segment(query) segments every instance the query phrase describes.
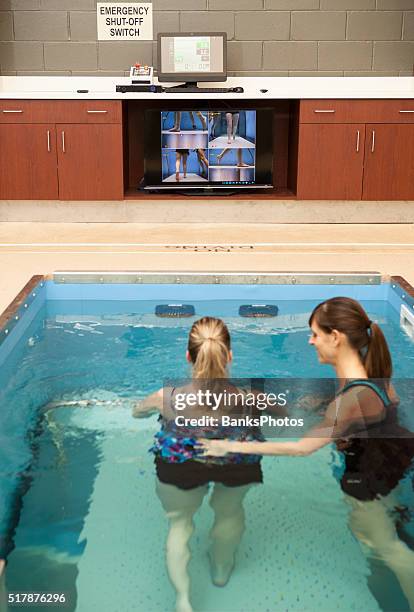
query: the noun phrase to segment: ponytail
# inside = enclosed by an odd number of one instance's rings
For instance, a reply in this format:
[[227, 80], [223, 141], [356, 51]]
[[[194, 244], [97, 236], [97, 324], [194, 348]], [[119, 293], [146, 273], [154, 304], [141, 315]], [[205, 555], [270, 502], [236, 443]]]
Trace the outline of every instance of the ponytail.
[[371, 322], [368, 331], [369, 340], [366, 354], [363, 358], [363, 362], [369, 378], [380, 379], [390, 379], [392, 375], [392, 362], [391, 357], [387, 343], [383, 333], [379, 326], [375, 322]]
[[227, 365], [230, 358], [230, 336], [227, 328], [221, 320], [210, 317], [204, 317], [193, 324], [189, 336], [188, 349], [193, 366], [193, 374], [194, 378], [210, 379], [221, 378], [227, 378], [228, 374], [227, 369]]

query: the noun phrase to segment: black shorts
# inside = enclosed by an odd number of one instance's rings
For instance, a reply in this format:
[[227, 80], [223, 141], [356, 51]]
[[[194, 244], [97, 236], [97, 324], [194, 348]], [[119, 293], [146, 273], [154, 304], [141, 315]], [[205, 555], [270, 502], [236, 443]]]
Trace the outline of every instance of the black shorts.
[[229, 487], [234, 487], [263, 482], [263, 476], [260, 462], [240, 464], [228, 464], [222, 465], [189, 460], [182, 463], [169, 463], [163, 460], [159, 457], [156, 457], [155, 462], [157, 476], [160, 481], [166, 484], [170, 484], [182, 489], [187, 490], [206, 485], [210, 482], [217, 482]]
[[372, 469], [372, 472], [366, 473], [345, 471], [341, 480], [341, 489], [348, 495], [360, 501], [372, 501], [380, 497], [384, 497], [390, 494], [396, 487], [403, 476], [403, 472], [390, 470], [386, 472], [379, 473]]

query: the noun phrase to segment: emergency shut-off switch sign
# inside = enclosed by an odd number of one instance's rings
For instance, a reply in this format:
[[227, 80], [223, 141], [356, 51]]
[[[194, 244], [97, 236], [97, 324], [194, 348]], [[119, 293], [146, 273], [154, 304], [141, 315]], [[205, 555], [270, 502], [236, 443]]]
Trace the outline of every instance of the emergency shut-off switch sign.
[[97, 3], [97, 26], [98, 40], [153, 40], [153, 22], [152, 3]]

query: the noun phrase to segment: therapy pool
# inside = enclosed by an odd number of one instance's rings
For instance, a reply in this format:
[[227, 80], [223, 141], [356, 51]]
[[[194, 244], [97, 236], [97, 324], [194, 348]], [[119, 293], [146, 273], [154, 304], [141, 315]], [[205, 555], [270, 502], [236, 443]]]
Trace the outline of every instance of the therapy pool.
[[[308, 342], [308, 317], [317, 302], [342, 294], [359, 300], [385, 333], [393, 358], [396, 379], [409, 380], [414, 370], [414, 296], [402, 279], [384, 280], [376, 273], [347, 275], [206, 275], [86, 274], [56, 273], [53, 279], [35, 278], [3, 317], [0, 340], [0, 558], [8, 560], [3, 576], [3, 591], [65, 593], [65, 609], [83, 611], [165, 612], [174, 608], [174, 594], [165, 570], [164, 553], [167, 523], [154, 489], [155, 475], [152, 456], [148, 452], [157, 424], [155, 417], [139, 420], [131, 418], [132, 402], [161, 387], [164, 379], [189, 375], [185, 354], [188, 331], [196, 318], [207, 315], [223, 318], [231, 332], [234, 357], [231, 374], [236, 377], [303, 378], [333, 377], [333, 370], [319, 364]], [[211, 585], [206, 551], [213, 514], [206, 500], [196, 516], [190, 568], [194, 609], [199, 612], [348, 611], [409, 610], [396, 578], [382, 562], [366, 555], [348, 527], [348, 507], [334, 476], [340, 461], [332, 445], [307, 458], [264, 458], [264, 484], [252, 489], [246, 499], [247, 528], [239, 550], [235, 572], [225, 589]], [[400, 529], [400, 537], [414, 548], [414, 494], [409, 477], [401, 484], [401, 502], [412, 511]], [[195, 317], [161, 318], [154, 315], [156, 305], [179, 302], [194, 305]], [[243, 318], [237, 313], [241, 304], [277, 304], [278, 316], [271, 318]], [[413, 425], [413, 415], [407, 407], [405, 417]], [[85, 406], [85, 400], [100, 400]]]

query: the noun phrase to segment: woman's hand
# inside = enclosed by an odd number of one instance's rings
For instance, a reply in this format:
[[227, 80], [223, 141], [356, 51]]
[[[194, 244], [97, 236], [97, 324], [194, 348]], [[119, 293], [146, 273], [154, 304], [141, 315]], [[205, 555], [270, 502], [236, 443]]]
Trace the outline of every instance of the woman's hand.
[[208, 457], [220, 457], [230, 452], [235, 452], [231, 450], [234, 444], [235, 443], [227, 440], [218, 440], [200, 439], [197, 444], [197, 447], [200, 451], [199, 456]]

